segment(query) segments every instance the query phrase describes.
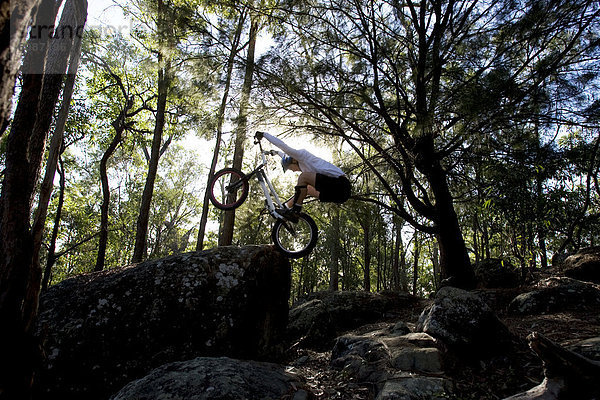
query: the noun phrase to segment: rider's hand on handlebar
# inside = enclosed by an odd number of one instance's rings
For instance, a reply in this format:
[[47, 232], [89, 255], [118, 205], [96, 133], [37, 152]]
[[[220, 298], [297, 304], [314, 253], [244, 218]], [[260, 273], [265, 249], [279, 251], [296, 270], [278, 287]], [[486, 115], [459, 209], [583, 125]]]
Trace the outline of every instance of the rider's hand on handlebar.
[[255, 139], [259, 141], [263, 138], [264, 132], [258, 131], [256, 131], [255, 135]]

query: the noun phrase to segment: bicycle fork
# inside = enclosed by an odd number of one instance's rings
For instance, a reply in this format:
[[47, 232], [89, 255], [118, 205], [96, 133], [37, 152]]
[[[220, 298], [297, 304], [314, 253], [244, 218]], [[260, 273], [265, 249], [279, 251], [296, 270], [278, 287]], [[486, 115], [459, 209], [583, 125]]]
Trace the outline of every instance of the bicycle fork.
[[260, 171], [257, 175], [257, 179], [264, 193], [265, 197], [265, 201], [267, 204], [267, 208], [269, 212], [274, 218], [279, 219], [283, 219], [283, 216], [276, 212], [276, 208], [273, 199], [274, 198], [277, 205], [280, 209], [282, 206], [281, 202], [270, 181], [263, 176], [264, 172]]
[[293, 225], [289, 224], [287, 220], [283, 216], [276, 212], [276, 208], [272, 198], [274, 198], [279, 208], [282, 208], [283, 206], [280, 199], [275, 190], [271, 182], [263, 176], [264, 172], [260, 171], [257, 175], [257, 179], [265, 195], [265, 201], [270, 214], [275, 218], [283, 221], [284, 228], [294, 236], [296, 236], [296, 232]]

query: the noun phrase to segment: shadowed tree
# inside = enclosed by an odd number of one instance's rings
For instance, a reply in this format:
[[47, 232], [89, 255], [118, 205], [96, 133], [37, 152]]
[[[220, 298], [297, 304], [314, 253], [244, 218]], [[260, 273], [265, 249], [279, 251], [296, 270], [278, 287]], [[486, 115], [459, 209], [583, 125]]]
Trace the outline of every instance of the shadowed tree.
[[22, 45], [26, 38], [27, 30], [31, 20], [39, 17], [35, 15], [39, 12], [39, 16], [48, 14], [43, 7], [55, 7], [55, 1], [44, 1], [44, 6], [38, 9], [38, 6], [43, 2], [40, 0], [23, 0], [19, 1], [3, 0], [0, 3], [0, 37], [2, 38], [0, 46], [0, 137], [8, 126], [12, 105], [12, 98], [14, 90], [15, 82], [21, 61], [21, 54]]
[[[236, 121], [234, 153], [232, 167], [241, 170], [247, 133], [248, 112], [250, 99], [250, 93], [253, 85], [255, 58], [256, 41], [259, 28], [259, 21], [258, 16], [254, 13], [250, 13], [250, 24], [248, 44], [248, 48], [246, 56], [245, 71], [241, 97], [239, 107], [239, 113]], [[235, 209], [229, 211], [225, 211], [219, 239], [219, 246], [231, 245], [233, 238], [233, 234], [235, 222]]]
[[[7, 141], [5, 168], [2, 190], [0, 214], [2, 218], [0, 222], [0, 323], [3, 327], [0, 340], [0, 398], [28, 398], [32, 379], [37, 350], [32, 337], [33, 324], [36, 316], [42, 276], [38, 255], [35, 251], [33, 232], [29, 226], [33, 200], [43, 158], [47, 136], [51, 126], [53, 115], [62, 87], [72, 48], [78, 46], [87, 16], [87, 0], [70, 0], [65, 3], [58, 26], [51, 37], [47, 34], [39, 38], [38, 23], [52, 21], [44, 27], [53, 26], [60, 2], [43, 2], [34, 26], [31, 30], [31, 40], [24, 60], [23, 73], [23, 84], [13, 122]], [[40, 47], [40, 40], [45, 40], [48, 45]]]
[[[277, 38], [280, 45], [267, 56], [258, 68], [263, 87], [272, 93], [270, 105], [287, 118], [294, 129], [305, 129], [339, 136], [363, 159], [383, 188], [387, 200], [366, 199], [387, 208], [424, 233], [434, 235], [438, 240], [441, 275], [455, 286], [473, 287], [473, 273], [454, 203], [453, 183], [458, 177], [464, 156], [487, 136], [501, 135], [502, 129], [527, 123], [533, 114], [539, 115], [539, 96], [542, 88], [566, 78], [577, 79], [575, 66], [587, 66], [598, 46], [597, 33], [600, 10], [590, 1], [526, 2], [497, 0], [488, 2], [428, 0], [386, 3], [358, 0], [344, 2], [325, 0], [304, 7], [304, 3], [295, 3], [280, 13], [283, 28]], [[368, 157], [364, 145], [378, 153], [378, 157]], [[565, 98], [556, 91], [553, 98], [562, 102]], [[546, 105], [554, 104], [549, 91]]]

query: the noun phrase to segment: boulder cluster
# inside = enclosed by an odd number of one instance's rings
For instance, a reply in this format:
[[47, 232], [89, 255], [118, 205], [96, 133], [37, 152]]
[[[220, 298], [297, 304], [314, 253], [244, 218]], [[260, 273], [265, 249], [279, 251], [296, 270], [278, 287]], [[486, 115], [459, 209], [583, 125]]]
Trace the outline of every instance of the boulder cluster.
[[[289, 308], [290, 268], [289, 262], [270, 246], [239, 247], [225, 247], [197, 253], [189, 253], [115, 270], [79, 276], [51, 287], [41, 298], [38, 332], [45, 355], [35, 385], [37, 398], [85, 399], [286, 399], [297, 400], [323, 398], [426, 399], [448, 399], [478, 396], [464, 381], [472, 369], [485, 369], [490, 376], [497, 376], [493, 398], [530, 399], [543, 397], [550, 399], [592, 398], [599, 395], [595, 384], [600, 377], [600, 334], [571, 341], [564, 347], [535, 332], [529, 337], [529, 345], [539, 358], [529, 351], [527, 364], [519, 361], [526, 340], [508, 327], [498, 313], [507, 318], [520, 318], [581, 309], [600, 311], [600, 288], [598, 280], [600, 253], [598, 249], [562, 258], [547, 276], [540, 276], [529, 286], [515, 289], [519, 271], [495, 259], [475, 267], [480, 284], [478, 290], [468, 291], [449, 286], [439, 289], [431, 299], [420, 299], [405, 293], [323, 292], [313, 294]], [[340, 381], [346, 392], [317, 388], [307, 365], [326, 357], [327, 362], [319, 367]], [[537, 362], [538, 377], [528, 377], [524, 370]]]

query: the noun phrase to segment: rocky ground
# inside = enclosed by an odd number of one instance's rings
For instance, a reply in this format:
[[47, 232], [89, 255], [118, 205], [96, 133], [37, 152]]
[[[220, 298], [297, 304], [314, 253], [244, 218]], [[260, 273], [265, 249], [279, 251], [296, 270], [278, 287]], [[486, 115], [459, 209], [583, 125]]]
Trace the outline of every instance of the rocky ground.
[[[367, 400], [506, 399], [535, 387], [541, 391], [548, 386], [538, 386], [543, 380], [561, 393], [543, 399], [599, 399], [600, 371], [600, 248], [567, 257], [564, 266], [533, 274], [526, 285], [518, 285], [518, 272], [496, 259], [474, 267], [481, 289], [472, 291], [446, 286], [425, 300], [400, 292], [316, 292], [288, 309], [290, 263], [269, 246], [250, 246], [243, 248], [220, 248], [198, 253], [188, 253], [112, 271], [79, 276], [54, 286], [41, 297], [38, 330], [45, 357], [37, 376], [36, 399], [50, 398], [103, 400], [160, 399], [273, 399], [296, 400], [322, 399]], [[527, 394], [519, 400], [538, 398]]]
[[[495, 313], [513, 335], [511, 351], [502, 355], [480, 360], [455, 358], [444, 374], [454, 382], [455, 391], [451, 398], [464, 399], [502, 399], [527, 390], [539, 384], [544, 379], [542, 362], [528, 345], [527, 336], [533, 332], [538, 332], [561, 346], [568, 347], [583, 340], [600, 336], [600, 305], [589, 305], [573, 304], [569, 309], [530, 315], [519, 315], [508, 310], [509, 302], [518, 295], [532, 290], [533, 286], [523, 286], [518, 288], [506, 289], [482, 290], [478, 293], [487, 298]], [[352, 399], [361, 400], [374, 399], [376, 391], [373, 385], [358, 382], [343, 371], [331, 369], [331, 351], [317, 351], [300, 347], [291, 348], [287, 362], [290, 367], [290, 371], [302, 376], [317, 399]], [[343, 332], [355, 335], [368, 331], [392, 325], [398, 321], [398, 317], [414, 330], [421, 311], [433, 300], [421, 299], [417, 306], [406, 309], [404, 314]]]

